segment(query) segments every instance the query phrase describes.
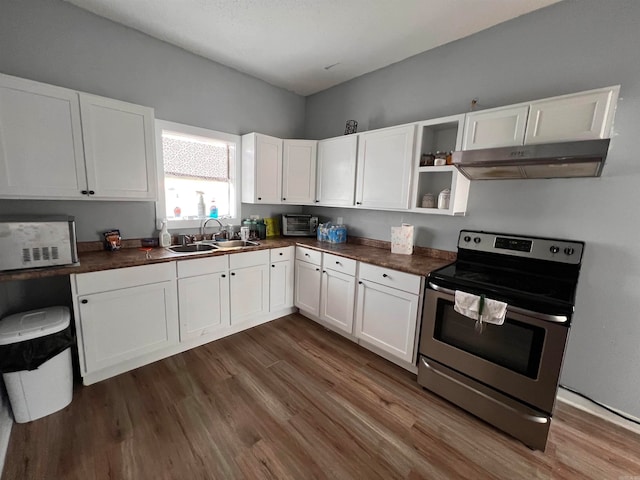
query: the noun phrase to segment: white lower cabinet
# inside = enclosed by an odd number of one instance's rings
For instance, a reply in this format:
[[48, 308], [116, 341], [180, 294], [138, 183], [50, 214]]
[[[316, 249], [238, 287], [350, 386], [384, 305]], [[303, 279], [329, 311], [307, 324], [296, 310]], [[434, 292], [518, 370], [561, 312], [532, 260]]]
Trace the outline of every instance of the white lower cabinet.
[[354, 301], [355, 297], [355, 277], [340, 272], [325, 268], [322, 275], [320, 310], [320, 319], [349, 334], [353, 334]]
[[237, 325], [269, 312], [269, 250], [263, 250], [254, 252], [247, 252], [230, 255], [230, 288], [230, 311], [231, 325]]
[[229, 277], [227, 256], [202, 259], [195, 259], [178, 262], [178, 288], [180, 331], [180, 341], [184, 341], [201, 336], [214, 336], [218, 333], [224, 333], [230, 327]]
[[[161, 264], [72, 275], [72, 288], [76, 296], [76, 324], [78, 335], [78, 345], [83, 376], [111, 367], [131, 361], [143, 356], [178, 344], [178, 311], [174, 263]], [[142, 277], [146, 279], [145, 284], [141, 284]], [[122, 372], [130, 369], [123, 366]]]
[[293, 305], [294, 277], [294, 270], [293, 255], [294, 247], [284, 247], [270, 250], [270, 257], [271, 263], [269, 272], [270, 280], [269, 311], [273, 312], [294, 306]]
[[415, 365], [418, 316], [421, 301], [422, 277], [361, 263], [356, 306], [356, 315], [355, 334], [357, 338], [374, 347], [390, 354], [392, 358]]
[[319, 315], [320, 304], [321, 272], [320, 265], [309, 263], [296, 258], [295, 265], [295, 306], [304, 311], [316, 316]]

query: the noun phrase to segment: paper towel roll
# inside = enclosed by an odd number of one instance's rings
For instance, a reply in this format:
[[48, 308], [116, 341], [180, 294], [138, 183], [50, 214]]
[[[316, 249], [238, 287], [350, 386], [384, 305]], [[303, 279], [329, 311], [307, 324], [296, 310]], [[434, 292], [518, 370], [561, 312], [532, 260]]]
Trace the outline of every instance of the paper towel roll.
[[403, 224], [399, 227], [391, 227], [391, 252], [394, 253], [411, 255], [413, 253], [414, 237], [414, 226], [410, 224]]

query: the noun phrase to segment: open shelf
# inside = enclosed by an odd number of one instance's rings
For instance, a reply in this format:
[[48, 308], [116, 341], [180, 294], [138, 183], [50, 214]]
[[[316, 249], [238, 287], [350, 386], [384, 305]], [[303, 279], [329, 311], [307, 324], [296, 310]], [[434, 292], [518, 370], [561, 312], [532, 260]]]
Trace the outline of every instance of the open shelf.
[[[417, 143], [418, 147], [416, 151], [413, 186], [412, 211], [419, 213], [445, 215], [462, 215], [466, 213], [469, 185], [469, 181], [459, 173], [453, 165], [435, 166], [420, 166], [420, 160], [423, 154], [439, 151], [446, 152], [460, 150], [465, 116], [462, 114], [453, 116], [418, 122]], [[451, 191], [449, 209], [427, 208], [422, 208], [422, 198], [424, 194], [429, 193], [433, 194], [437, 208], [438, 194], [448, 187]]]

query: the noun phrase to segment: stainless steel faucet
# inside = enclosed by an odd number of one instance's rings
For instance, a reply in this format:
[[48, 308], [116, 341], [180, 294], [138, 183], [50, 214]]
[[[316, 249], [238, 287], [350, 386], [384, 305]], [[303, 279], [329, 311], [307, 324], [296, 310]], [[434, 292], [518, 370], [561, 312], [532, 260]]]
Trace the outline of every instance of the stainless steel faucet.
[[[218, 219], [214, 218], [208, 218], [202, 222], [200, 229], [200, 234], [203, 238], [204, 236], [204, 232], [207, 225], [210, 221], [216, 221], [219, 227], [219, 231], [217, 232], [218, 236], [222, 231], [224, 227], [224, 226]], [[215, 238], [215, 234], [214, 234], [214, 240]]]

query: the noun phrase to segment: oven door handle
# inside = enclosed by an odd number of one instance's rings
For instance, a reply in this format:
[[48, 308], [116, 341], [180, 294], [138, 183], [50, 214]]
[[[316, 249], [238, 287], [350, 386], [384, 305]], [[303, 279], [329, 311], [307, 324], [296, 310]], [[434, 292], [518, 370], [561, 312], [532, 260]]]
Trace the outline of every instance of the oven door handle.
[[[508, 305], [506, 310], [516, 313], [525, 315], [542, 320], [549, 321], [557, 323], [567, 323], [569, 320], [567, 316], [546, 314], [532, 311], [525, 309]], [[429, 280], [428, 285], [432, 290], [446, 294], [454, 296], [455, 295], [455, 291], [447, 288], [441, 287], [430, 281]]]

